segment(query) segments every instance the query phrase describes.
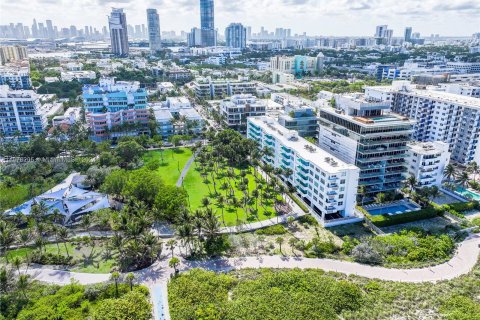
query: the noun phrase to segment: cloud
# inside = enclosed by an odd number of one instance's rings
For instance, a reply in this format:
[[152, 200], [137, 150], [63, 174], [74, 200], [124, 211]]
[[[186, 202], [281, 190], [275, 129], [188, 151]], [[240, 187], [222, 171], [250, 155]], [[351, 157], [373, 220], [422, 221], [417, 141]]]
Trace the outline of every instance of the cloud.
[[466, 2], [444, 4], [446, 3], [439, 4], [434, 7], [435, 10], [448, 11], [479, 11], [480, 9], [480, 3], [478, 2], [468, 1]]

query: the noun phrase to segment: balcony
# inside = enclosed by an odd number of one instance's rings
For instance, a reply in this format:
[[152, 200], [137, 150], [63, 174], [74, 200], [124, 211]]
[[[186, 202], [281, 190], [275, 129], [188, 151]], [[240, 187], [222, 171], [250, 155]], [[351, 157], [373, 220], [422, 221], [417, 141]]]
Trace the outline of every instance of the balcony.
[[335, 191], [328, 191], [327, 194], [328, 196], [332, 196], [337, 195], [337, 192]]

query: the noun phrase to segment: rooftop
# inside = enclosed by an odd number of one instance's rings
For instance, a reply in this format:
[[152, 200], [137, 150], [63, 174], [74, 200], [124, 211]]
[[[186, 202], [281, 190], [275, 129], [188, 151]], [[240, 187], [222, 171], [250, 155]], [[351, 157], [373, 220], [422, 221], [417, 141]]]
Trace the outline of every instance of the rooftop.
[[421, 154], [435, 154], [443, 152], [448, 152], [449, 146], [449, 144], [444, 142], [439, 141], [435, 141], [433, 142], [412, 142], [408, 144], [409, 148], [416, 153]]
[[372, 126], [379, 127], [384, 127], [396, 125], [414, 125], [415, 121], [397, 114], [393, 113], [384, 113], [382, 116], [368, 117], [353, 116], [345, 114], [342, 110], [330, 108], [323, 108], [319, 111], [334, 114], [339, 117], [364, 127]]
[[282, 126], [271, 118], [263, 116], [265, 117], [249, 117], [248, 120], [255, 125], [261, 127], [264, 132], [273, 136], [278, 140], [286, 147], [295, 151], [301, 158], [314, 164], [323, 170], [332, 173], [337, 173], [344, 170], [359, 170], [355, 165], [345, 163], [345, 162], [337, 158], [333, 155], [301, 137], [300, 138], [295, 130], [289, 130]]

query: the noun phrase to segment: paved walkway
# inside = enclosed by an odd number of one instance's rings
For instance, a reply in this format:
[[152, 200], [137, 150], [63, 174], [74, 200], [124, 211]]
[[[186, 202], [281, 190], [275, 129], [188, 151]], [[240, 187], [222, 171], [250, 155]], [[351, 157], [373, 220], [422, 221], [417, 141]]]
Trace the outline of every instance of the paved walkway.
[[[357, 263], [330, 259], [295, 258], [278, 256], [269, 256], [247, 257], [215, 259], [200, 261], [189, 261], [183, 260], [179, 270], [184, 271], [194, 268], [203, 268], [208, 270], [221, 271], [250, 268], [299, 268], [303, 269], [310, 268], [356, 275], [368, 278], [402, 282], [434, 282], [452, 279], [471, 271], [477, 262], [480, 252], [480, 235], [476, 234], [469, 237], [460, 244], [455, 254], [450, 261], [433, 267], [410, 269], [397, 269], [365, 265]], [[110, 275], [98, 274], [74, 273], [44, 268], [37, 268], [26, 271], [38, 280], [51, 283], [62, 284], [69, 284], [71, 277], [83, 284], [89, 284], [107, 281]], [[137, 282], [151, 286], [165, 281], [170, 278], [172, 271], [168, 266], [168, 259], [164, 259], [145, 269], [134, 272]]]
[[177, 188], [178, 187], [181, 187], [184, 179], [188, 172], [190, 168], [192, 163], [194, 162], [196, 154], [195, 154], [191, 156], [191, 157], [185, 165], [183, 169], [182, 170], [181, 174], [176, 183]]

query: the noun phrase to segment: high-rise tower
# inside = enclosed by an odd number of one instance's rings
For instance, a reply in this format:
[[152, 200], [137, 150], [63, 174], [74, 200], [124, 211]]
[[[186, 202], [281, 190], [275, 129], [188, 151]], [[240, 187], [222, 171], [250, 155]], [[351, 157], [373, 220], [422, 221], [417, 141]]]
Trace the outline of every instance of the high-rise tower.
[[156, 9], [147, 9], [147, 16], [148, 32], [148, 36], [150, 45], [150, 49], [152, 52], [159, 51], [161, 48], [160, 24], [159, 20], [159, 16]]
[[128, 42], [127, 28], [126, 15], [123, 11], [123, 9], [116, 8], [112, 8], [111, 16], [110, 14], [109, 19], [109, 23], [111, 43], [111, 49], [112, 53], [118, 56], [128, 56], [129, 51]]
[[200, 0], [200, 8], [201, 26], [202, 42], [202, 46], [216, 46], [216, 33], [214, 25], [214, 0]]

